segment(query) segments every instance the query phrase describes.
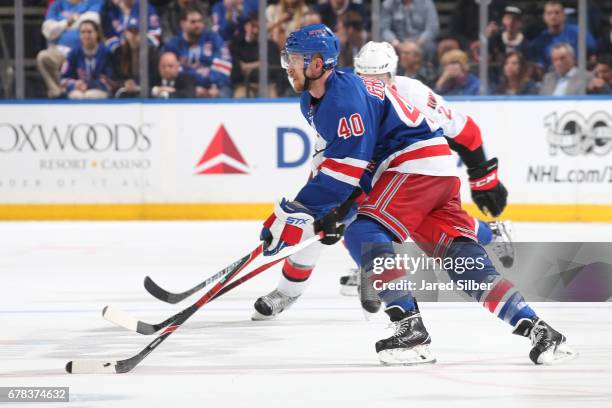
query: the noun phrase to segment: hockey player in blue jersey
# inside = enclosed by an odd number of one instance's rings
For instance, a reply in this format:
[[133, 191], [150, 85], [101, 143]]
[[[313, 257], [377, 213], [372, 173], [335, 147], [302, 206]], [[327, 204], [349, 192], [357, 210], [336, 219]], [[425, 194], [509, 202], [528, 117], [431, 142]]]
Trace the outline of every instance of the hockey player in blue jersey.
[[[361, 187], [368, 196], [359, 206], [357, 218], [346, 229], [345, 240], [351, 256], [372, 277], [371, 263], [374, 257], [393, 256], [391, 242], [404, 242], [411, 237], [428, 255], [454, 259], [470, 257], [484, 259], [484, 267], [461, 275], [451, 269], [447, 271], [454, 281], [460, 277], [480, 283], [489, 283], [494, 290], [474, 290], [465, 292], [480, 301], [500, 318], [514, 326], [514, 333], [530, 338], [532, 342], [530, 357], [535, 364], [552, 363], [575, 355], [566, 344], [565, 337], [537, 317], [514, 286], [498, 274], [482, 247], [476, 241], [471, 218], [462, 210], [459, 197], [459, 181], [449, 147], [438, 125], [428, 119], [382, 82], [335, 71], [340, 44], [331, 30], [321, 24], [303, 27], [289, 36], [283, 55], [283, 63], [293, 89], [302, 93], [300, 105], [303, 114], [318, 135], [315, 158], [317, 171], [291, 202], [283, 198], [275, 207], [274, 212], [264, 223], [260, 238], [268, 243], [265, 254], [274, 254], [311, 236], [319, 229], [331, 234], [321, 242], [328, 245], [337, 241], [336, 222], [328, 222], [331, 216]], [[389, 364], [413, 364], [436, 361], [428, 347], [431, 341], [410, 290], [376, 290], [386, 307], [385, 311], [396, 326], [396, 334], [375, 344], [380, 361]], [[387, 285], [402, 281], [408, 276], [403, 269], [391, 268], [376, 276], [377, 280]], [[375, 243], [378, 253], [362, 253], [362, 245]]]

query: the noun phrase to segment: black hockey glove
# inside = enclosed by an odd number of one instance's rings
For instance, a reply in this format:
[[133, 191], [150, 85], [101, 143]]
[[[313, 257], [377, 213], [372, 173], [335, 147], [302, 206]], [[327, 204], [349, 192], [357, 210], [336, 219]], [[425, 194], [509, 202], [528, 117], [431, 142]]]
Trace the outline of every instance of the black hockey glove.
[[314, 229], [315, 233], [320, 233], [318, 232], [323, 231], [325, 235], [320, 242], [325, 245], [333, 245], [342, 239], [344, 233], [345, 225], [337, 223], [338, 217], [336, 211], [333, 211], [328, 214], [314, 223]]
[[503, 211], [506, 205], [508, 192], [501, 182], [499, 181], [497, 172], [498, 168], [498, 158], [493, 158], [475, 167], [468, 169], [469, 181], [473, 200], [480, 210], [485, 214], [495, 217], [499, 216]]
[[325, 245], [333, 245], [339, 241], [343, 236], [345, 228], [345, 224], [339, 224], [339, 221], [343, 220], [349, 212], [357, 199], [361, 194], [361, 188], [356, 188], [346, 201], [343, 203], [336, 209], [314, 223], [315, 234], [323, 230], [325, 237], [319, 241]]

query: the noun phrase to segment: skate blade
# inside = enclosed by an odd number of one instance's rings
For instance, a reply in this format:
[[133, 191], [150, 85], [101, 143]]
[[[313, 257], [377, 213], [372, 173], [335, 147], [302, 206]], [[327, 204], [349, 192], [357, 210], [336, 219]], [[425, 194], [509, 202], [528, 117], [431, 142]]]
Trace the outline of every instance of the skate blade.
[[358, 296], [358, 289], [357, 285], [340, 285], [340, 294], [344, 296], [349, 296], [353, 297], [354, 296]]
[[553, 365], [563, 363], [572, 360], [578, 356], [578, 353], [565, 343], [563, 343], [554, 350], [542, 354], [538, 359], [538, 364], [547, 365]]
[[411, 349], [397, 349], [383, 350], [378, 353], [379, 360], [384, 365], [418, 365], [422, 364], [435, 363], [436, 359], [431, 352], [426, 344], [425, 345], [417, 346]]
[[262, 314], [257, 311], [255, 311], [251, 317], [251, 320], [254, 321], [264, 321], [271, 320], [275, 319], [277, 315], [273, 315], [267, 316]]

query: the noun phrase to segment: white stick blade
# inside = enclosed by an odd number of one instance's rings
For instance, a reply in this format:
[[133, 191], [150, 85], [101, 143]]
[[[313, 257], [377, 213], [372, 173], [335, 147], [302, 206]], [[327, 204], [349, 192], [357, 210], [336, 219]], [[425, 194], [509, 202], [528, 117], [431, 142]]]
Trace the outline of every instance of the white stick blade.
[[66, 372], [73, 374], [89, 374], [112, 373], [116, 373], [116, 368], [115, 370], [116, 362], [114, 361], [90, 360], [76, 360], [66, 363]]
[[103, 310], [103, 317], [110, 322], [118, 326], [134, 332], [138, 331], [137, 330], [138, 324], [138, 320], [134, 318], [125, 312], [113, 306], [106, 306]]

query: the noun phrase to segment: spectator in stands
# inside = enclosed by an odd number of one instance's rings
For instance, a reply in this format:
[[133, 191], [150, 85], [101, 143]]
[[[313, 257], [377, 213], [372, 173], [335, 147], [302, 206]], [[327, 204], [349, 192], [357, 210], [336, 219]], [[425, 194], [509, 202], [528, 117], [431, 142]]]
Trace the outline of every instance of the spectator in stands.
[[527, 63], [521, 53], [516, 51], [511, 51], [507, 53], [503, 62], [503, 72], [501, 81], [496, 89], [495, 94], [502, 95], [533, 95], [538, 94], [538, 87], [536, 83], [530, 79]]
[[232, 97], [230, 77], [232, 66], [231, 57], [229, 51], [220, 35], [213, 31], [205, 29], [203, 16], [201, 10], [190, 8], [184, 11], [181, 20], [182, 34], [173, 38], [165, 45], [164, 50], [173, 52], [177, 55], [184, 72], [193, 75], [196, 79], [197, 84], [196, 93], [197, 97]]
[[307, 12], [306, 13], [305, 12], [303, 25], [305, 26], [309, 25], [318, 24], [322, 23], [322, 17], [318, 10], [314, 7], [309, 7]]
[[594, 77], [587, 86], [587, 93], [592, 94], [612, 94], [612, 55], [607, 54], [599, 57], [593, 71]]
[[100, 99], [107, 98], [111, 90], [112, 67], [111, 54], [102, 41], [102, 34], [99, 25], [93, 20], [84, 20], [79, 24], [80, 46], [71, 50], [62, 69], [61, 83], [69, 99]]
[[397, 74], [419, 80], [429, 86], [435, 81], [435, 72], [432, 64], [423, 60], [423, 56], [422, 49], [416, 41], [406, 40], [399, 45], [398, 50], [399, 61]]
[[453, 50], [460, 50], [461, 46], [459, 42], [456, 38], [446, 36], [438, 40], [436, 51], [436, 57], [433, 62], [433, 66], [435, 71], [440, 72], [441, 70], [440, 63], [442, 56], [447, 52]]
[[348, 0], [323, 0], [319, 6], [319, 11], [323, 23], [329, 27], [334, 31], [336, 31], [336, 26], [340, 18], [347, 13], [351, 11], [359, 13], [362, 17], [364, 22], [364, 26], [367, 30], [369, 26], [369, 20], [365, 9], [362, 4]]
[[194, 77], [180, 71], [180, 65], [176, 55], [172, 52], [163, 52], [159, 60], [159, 73], [151, 89], [151, 97], [164, 99], [179, 98], [194, 98], [196, 95], [196, 81]]
[[303, 26], [304, 20], [304, 15], [308, 12], [308, 8], [305, 3], [305, 0], [280, 0], [278, 4], [272, 4], [267, 6], [266, 11], [266, 19], [269, 27], [267, 27], [269, 36], [277, 45], [279, 49], [282, 49], [289, 34], [299, 28]]
[[608, 23], [607, 28], [603, 30], [603, 35], [599, 39], [597, 46], [597, 55], [608, 54], [612, 54], [612, 12], [608, 17]]
[[586, 87], [593, 77], [590, 73], [581, 73], [576, 66], [575, 52], [571, 45], [567, 43], [557, 43], [552, 47], [550, 59], [554, 70], [546, 74], [544, 77], [540, 92], [541, 95], [565, 96], [566, 95], [584, 95], [586, 91]]
[[[457, 0], [454, 5], [454, 10], [450, 25], [450, 34], [461, 42], [462, 46], [469, 47], [472, 42], [478, 40], [479, 34], [479, 12], [480, 2], [473, 0]], [[489, 23], [485, 29], [488, 38], [496, 29], [498, 23], [501, 19], [505, 8], [508, 4], [508, 0], [491, 0], [488, 9]]]
[[449, 37], [443, 37], [438, 41], [436, 53], [437, 58], [435, 59], [439, 62], [444, 54], [449, 51], [454, 50], [460, 50], [461, 46], [460, 42], [455, 38]]
[[363, 18], [358, 12], [350, 11], [343, 15], [338, 22], [336, 32], [341, 44], [338, 62], [338, 67], [353, 67], [353, 60], [363, 45], [366, 43], [367, 33], [365, 32]]
[[258, 11], [258, 0], [219, 0], [212, 8], [213, 31], [218, 32], [227, 43], [234, 38], [239, 36], [244, 30], [244, 24], [250, 15]]
[[[139, 85], [140, 71], [140, 41], [138, 20], [132, 19], [128, 23], [123, 35], [121, 43], [112, 53], [114, 80], [115, 85], [119, 88], [115, 93], [115, 97], [122, 98], [139, 97], [141, 89]], [[148, 61], [149, 83], [156, 82], [158, 56], [157, 48], [150, 46], [148, 48]]]
[[503, 31], [498, 32], [491, 37], [489, 43], [489, 51], [491, 55], [492, 63], [500, 64], [504, 62], [508, 53], [517, 51], [524, 54], [527, 42], [524, 35], [521, 30], [522, 28], [522, 12], [519, 7], [509, 6], [505, 8], [502, 20]]
[[[121, 40], [128, 23], [135, 21], [139, 24], [139, 2], [142, 0], [112, 0], [112, 4], [105, 12], [102, 18], [102, 25], [106, 40], [107, 47], [112, 51], [121, 44]], [[152, 46], [158, 47], [161, 34], [160, 21], [155, 9], [152, 5], [147, 4], [148, 26], [148, 31], [147, 36]]]
[[205, 17], [208, 15], [208, 2], [203, 2], [199, 0], [172, 0], [167, 6], [160, 10], [161, 18], [161, 28], [162, 42], [165, 43], [175, 36], [180, 35], [181, 31], [180, 24], [180, 20], [181, 12], [187, 8], [196, 8], [200, 9]]
[[[555, 44], [562, 43], [567, 43], [571, 46], [573, 50], [577, 50], [578, 32], [578, 27], [574, 25], [565, 23], [565, 16], [563, 6], [561, 2], [557, 0], [550, 0], [545, 3], [544, 10], [543, 19], [547, 27], [529, 46], [530, 50], [530, 59], [536, 62], [546, 70], [550, 65], [551, 50]], [[591, 34], [587, 32], [587, 50], [594, 51], [596, 44]]]
[[[258, 96], [259, 66], [260, 68], [258, 34], [259, 36], [259, 24], [257, 14], [253, 14], [246, 22], [244, 26], [244, 35], [240, 38], [232, 42], [230, 46], [233, 64], [232, 73], [232, 82], [234, 85], [234, 97], [239, 98]], [[268, 57], [269, 71], [268, 96], [273, 97], [278, 96], [278, 83], [282, 76], [279, 64], [280, 58], [280, 52], [274, 41], [268, 40]]]
[[47, 97], [54, 98], [61, 96], [63, 91], [60, 85], [60, 69], [70, 51], [79, 47], [79, 26], [82, 21], [89, 20], [99, 23], [102, 0], [56, 0], [49, 8], [42, 26], [42, 32], [48, 43], [48, 48], [39, 52], [37, 56], [37, 66], [47, 88]]
[[460, 50], [452, 50], [446, 52], [441, 58], [442, 73], [436, 82], [434, 92], [444, 95], [478, 95], [480, 86], [480, 81], [475, 75], [469, 72], [468, 57], [466, 53]]
[[432, 61], [435, 51], [435, 41], [439, 31], [439, 21], [437, 12], [433, 0], [384, 0], [382, 4], [381, 18], [382, 32], [382, 38], [397, 48], [402, 41], [407, 39], [417, 41], [423, 51], [425, 56], [425, 60]]

